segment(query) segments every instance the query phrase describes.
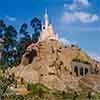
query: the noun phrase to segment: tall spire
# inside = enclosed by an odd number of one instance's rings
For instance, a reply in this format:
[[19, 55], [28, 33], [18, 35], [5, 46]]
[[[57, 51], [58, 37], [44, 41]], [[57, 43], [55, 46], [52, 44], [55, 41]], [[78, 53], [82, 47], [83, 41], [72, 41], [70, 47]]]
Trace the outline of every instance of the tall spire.
[[53, 28], [51, 24], [49, 24], [48, 18], [47, 9], [45, 9], [44, 22], [44, 24], [42, 30], [40, 34], [40, 38], [39, 39], [40, 41], [52, 39], [54, 40], [58, 40], [58, 38], [55, 33], [54, 34]]
[[49, 25], [48, 18], [47, 9], [45, 9], [45, 28], [47, 31], [48, 27], [48, 23]]

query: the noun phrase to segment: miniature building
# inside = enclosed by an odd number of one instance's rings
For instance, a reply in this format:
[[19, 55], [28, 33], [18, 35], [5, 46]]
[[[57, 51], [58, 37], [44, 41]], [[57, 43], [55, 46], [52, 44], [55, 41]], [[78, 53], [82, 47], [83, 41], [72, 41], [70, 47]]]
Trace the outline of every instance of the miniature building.
[[90, 75], [92, 72], [91, 65], [87, 64], [80, 63], [76, 62], [73, 62], [72, 65], [72, 73], [77, 76], [81, 76]]
[[40, 41], [52, 39], [53, 40], [58, 40], [58, 38], [56, 34], [54, 33], [53, 28], [51, 24], [49, 24], [47, 11], [46, 9], [45, 13], [45, 17], [44, 24], [42, 28], [42, 30], [40, 34], [40, 40], [39, 38]]

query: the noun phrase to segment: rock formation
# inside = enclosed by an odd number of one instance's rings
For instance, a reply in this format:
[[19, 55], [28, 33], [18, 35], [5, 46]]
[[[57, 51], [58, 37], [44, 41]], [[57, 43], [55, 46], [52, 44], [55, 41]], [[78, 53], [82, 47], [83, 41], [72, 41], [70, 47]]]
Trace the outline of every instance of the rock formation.
[[15, 68], [13, 68], [9, 71], [12, 73], [15, 73], [16, 76], [21, 77], [26, 81], [34, 83], [41, 83], [52, 89], [64, 90], [64, 89], [68, 87], [72, 89], [77, 89], [79, 84], [78, 80], [79, 81], [81, 77], [77, 77], [73, 74], [71, 73], [74, 73], [72, 69], [72, 63], [76, 58], [84, 62], [88, 62], [88, 64], [91, 64], [91, 68], [96, 69], [98, 68], [96, 63], [80, 49], [74, 46], [71, 46], [65, 47], [63, 44], [56, 40], [50, 40], [46, 41], [41, 41], [35, 44], [31, 44], [27, 49], [25, 53], [22, 58], [20, 65]]
[[20, 65], [15, 68], [13, 68], [8, 72], [13, 73], [15, 73], [15, 76], [21, 77], [26, 81], [34, 83], [41, 83], [52, 89], [63, 90], [67, 88], [76, 89], [79, 87], [79, 80], [87, 76], [91, 77], [91, 75], [98, 75], [100, 72], [100, 64], [97, 62], [93, 60], [85, 53], [79, 48], [73, 45], [67, 47], [62, 44], [56, 36], [51, 25], [49, 25], [47, 12], [46, 14], [45, 12], [45, 24], [40, 35], [40, 38], [38, 42], [34, 44], [33, 42], [29, 47], [28, 46], [25, 53], [22, 58]]

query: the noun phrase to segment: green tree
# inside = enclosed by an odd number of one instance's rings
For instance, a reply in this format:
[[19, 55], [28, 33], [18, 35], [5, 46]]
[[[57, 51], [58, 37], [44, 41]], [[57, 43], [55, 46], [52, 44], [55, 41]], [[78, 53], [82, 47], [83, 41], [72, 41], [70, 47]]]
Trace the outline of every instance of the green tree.
[[31, 40], [31, 38], [28, 32], [27, 33], [28, 25], [25, 23], [21, 25], [20, 32], [20, 41], [19, 39], [20, 42], [18, 44], [18, 55], [19, 59], [18, 59], [20, 63], [20, 61], [22, 56], [25, 52], [26, 48], [32, 43]]
[[3, 31], [4, 31], [3, 38], [4, 42], [3, 43], [4, 48], [3, 49], [2, 57], [1, 61], [2, 59], [2, 64], [6, 65], [7, 66], [11, 66], [14, 62], [16, 58], [13, 57], [16, 57], [16, 51], [17, 53], [16, 49], [16, 45], [17, 41], [16, 42], [17, 36], [17, 32], [13, 26], [11, 25], [9, 25], [5, 27]]
[[6, 26], [7, 25], [5, 25], [3, 20], [0, 20], [0, 37], [4, 34], [2, 32], [5, 30]]
[[34, 34], [32, 35], [32, 39], [35, 44], [38, 40], [40, 35], [40, 33], [42, 26], [41, 21], [36, 17], [35, 17], [31, 20], [30, 24], [34, 30]]
[[[3, 41], [4, 43], [3, 37], [3, 33], [5, 29], [6, 25], [5, 25], [3, 20], [0, 20], [0, 53], [2, 53], [3, 49]], [[1, 62], [1, 57], [0, 59], [0, 64]]]

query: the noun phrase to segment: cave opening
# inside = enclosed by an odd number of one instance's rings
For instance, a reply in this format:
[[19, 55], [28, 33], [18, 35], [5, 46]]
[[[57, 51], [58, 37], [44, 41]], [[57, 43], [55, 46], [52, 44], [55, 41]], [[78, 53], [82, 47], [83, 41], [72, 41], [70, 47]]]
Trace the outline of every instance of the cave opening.
[[27, 58], [29, 62], [29, 64], [31, 64], [33, 60], [37, 55], [37, 51], [33, 49], [32, 50], [32, 51], [27, 54], [26, 55]]

